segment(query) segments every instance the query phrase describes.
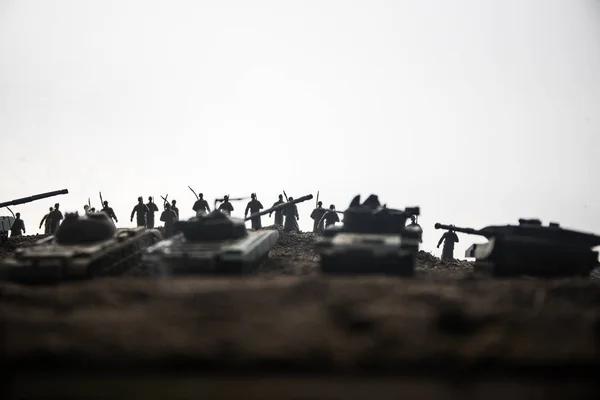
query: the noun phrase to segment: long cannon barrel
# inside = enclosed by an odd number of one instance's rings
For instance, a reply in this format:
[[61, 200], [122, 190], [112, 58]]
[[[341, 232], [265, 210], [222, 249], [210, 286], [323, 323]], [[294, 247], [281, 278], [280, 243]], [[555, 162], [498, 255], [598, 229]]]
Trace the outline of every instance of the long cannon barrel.
[[40, 194], [35, 195], [14, 200], [2, 203], [0, 203], [0, 208], [10, 206], [18, 205], [35, 201], [63, 194], [68, 194], [68, 189], [64, 189]]
[[485, 236], [481, 231], [471, 228], [465, 228], [457, 227], [452, 225], [448, 225], [437, 223], [433, 226], [437, 229], [451, 230], [467, 234], [471, 234]]
[[255, 217], [261, 216], [270, 213], [274, 212], [280, 209], [282, 209], [289, 205], [294, 204], [300, 203], [305, 201], [310, 200], [314, 197], [310, 194], [278, 205], [259, 212], [254, 213], [244, 219], [246, 220], [244, 221], [248, 221]]

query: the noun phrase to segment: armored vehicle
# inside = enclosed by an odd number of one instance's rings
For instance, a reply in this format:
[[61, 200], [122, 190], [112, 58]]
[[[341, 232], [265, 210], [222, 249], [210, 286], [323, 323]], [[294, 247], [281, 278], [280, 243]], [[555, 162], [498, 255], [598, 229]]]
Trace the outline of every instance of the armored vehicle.
[[142, 250], [162, 239], [162, 235], [156, 230], [146, 229], [142, 227], [117, 229], [108, 216], [102, 212], [80, 216], [76, 213], [67, 213], [64, 220], [54, 235], [40, 240], [33, 247], [19, 248], [10, 256], [4, 259], [0, 267], [0, 276], [4, 279], [19, 283], [52, 283], [62, 281], [85, 279], [104, 276], [120, 275], [129, 268], [140, 262]]
[[[6, 202], [0, 203], [0, 209], [5, 207], [12, 213], [9, 207], [11, 206], [23, 204], [59, 195], [64, 194], [68, 194], [68, 189], [62, 189], [64, 190], [59, 190], [35, 195]], [[8, 238], [8, 233], [14, 221], [14, 217], [0, 216], [0, 242], [5, 242]]]
[[380, 204], [377, 195], [371, 195], [361, 204], [359, 194], [352, 201], [348, 209], [343, 212], [343, 225], [330, 227], [324, 230], [323, 238], [316, 242], [316, 251], [320, 254], [321, 262], [321, 271], [325, 274], [383, 274], [405, 276], [413, 276], [421, 236], [421, 231], [405, 225], [407, 220], [411, 215], [419, 215], [420, 207], [411, 207], [404, 210], [390, 209]]
[[482, 236], [488, 239], [488, 243], [480, 244], [473, 244], [465, 253], [466, 257], [475, 258], [475, 273], [496, 277], [512, 277], [523, 275], [544, 278], [571, 277], [576, 276], [589, 276], [592, 270], [598, 266], [598, 252], [591, 249], [600, 245], [600, 236], [561, 228], [558, 223], [551, 223], [544, 227], [539, 219], [519, 219], [519, 225], [488, 226], [478, 230], [470, 228], [463, 228], [436, 223], [435, 228]]
[[279, 235], [278, 230], [250, 230], [246, 228], [245, 222], [290, 204], [294, 204], [311, 199], [312, 194], [251, 215], [244, 219], [232, 217], [218, 210], [214, 210], [208, 214], [194, 217], [186, 221], [178, 221], [174, 226], [182, 232], [147, 249], [143, 256], [144, 263], [160, 276], [185, 275], [240, 275], [252, 273], [268, 258], [269, 251], [277, 242]]

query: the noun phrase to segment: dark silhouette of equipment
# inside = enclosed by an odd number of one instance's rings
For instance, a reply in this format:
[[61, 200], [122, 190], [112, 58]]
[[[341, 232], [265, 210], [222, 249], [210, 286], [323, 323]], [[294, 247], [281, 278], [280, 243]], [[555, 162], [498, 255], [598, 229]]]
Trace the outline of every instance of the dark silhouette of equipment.
[[316, 244], [316, 249], [321, 257], [321, 271], [325, 274], [384, 274], [406, 276], [413, 276], [421, 234], [418, 230], [407, 229], [406, 222], [411, 215], [419, 215], [420, 211], [419, 207], [409, 207], [404, 210], [390, 209], [380, 204], [377, 195], [371, 195], [361, 204], [359, 194], [352, 201], [348, 209], [344, 211], [343, 224], [339, 226], [332, 226], [324, 230], [323, 237]]
[[245, 218], [244, 221], [248, 221], [255, 217], [264, 215], [283, 209], [288, 206], [292, 204], [297, 204], [306, 201], [311, 200], [313, 197], [312, 193], [308, 195], [277, 205], [259, 212], [254, 213]]
[[143, 249], [161, 240], [162, 236], [158, 230], [146, 229], [142, 227], [117, 229], [108, 215], [104, 211], [80, 216], [76, 213], [67, 213], [63, 222], [58, 228], [54, 235], [38, 241], [34, 246], [17, 249], [14, 254], [4, 259], [0, 266], [0, 277], [13, 282], [33, 284], [55, 283], [61, 281], [88, 279], [97, 277], [121, 275], [126, 271], [140, 263]]
[[185, 221], [176, 221], [175, 227], [180, 233], [157, 244], [147, 249], [143, 257], [144, 261], [160, 276], [180, 275], [223, 274], [241, 275], [250, 273], [260, 266], [268, 256], [269, 251], [277, 242], [280, 233], [274, 230], [264, 230], [248, 231], [243, 219], [231, 217], [218, 210], [214, 210], [208, 214], [198, 216]]
[[35, 195], [14, 200], [6, 202], [0, 203], [0, 208], [18, 205], [27, 203], [47, 198], [63, 194], [68, 194], [68, 189], [62, 189], [64, 190], [59, 190]]
[[485, 244], [473, 244], [465, 253], [466, 257], [475, 258], [475, 271], [479, 274], [496, 277], [512, 277], [523, 275], [544, 278], [571, 277], [576, 276], [589, 276], [592, 270], [598, 266], [598, 252], [591, 249], [600, 245], [600, 236], [561, 228], [558, 223], [551, 223], [544, 227], [539, 219], [518, 219], [519, 225], [487, 226], [479, 230], [436, 223], [434, 228], [482, 236], [489, 240]]

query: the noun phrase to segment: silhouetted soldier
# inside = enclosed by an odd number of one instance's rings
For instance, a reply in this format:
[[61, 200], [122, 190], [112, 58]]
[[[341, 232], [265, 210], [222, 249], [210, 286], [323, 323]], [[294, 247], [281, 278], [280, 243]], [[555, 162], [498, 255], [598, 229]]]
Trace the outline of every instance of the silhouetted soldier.
[[130, 220], [132, 223], [134, 215], [135, 214], [137, 213], [137, 226], [140, 227], [146, 227], [146, 217], [148, 213], [148, 209], [147, 207], [143, 202], [143, 197], [139, 196], [141, 197], [138, 197], [138, 203], [134, 207], [131, 213]]
[[164, 204], [165, 209], [161, 215], [160, 220], [164, 222], [165, 236], [166, 238], [172, 236], [174, 232], [174, 224], [177, 220], [177, 216], [175, 212], [171, 208], [170, 204], [168, 202]]
[[444, 243], [441, 260], [450, 260], [454, 259], [453, 254], [454, 247], [454, 243], [458, 243], [459, 241], [458, 237], [454, 231], [455, 230], [449, 230], [444, 233], [437, 244], [438, 249], [443, 240]]
[[335, 210], [335, 205], [332, 204], [323, 216], [322, 220], [323, 219], [325, 223], [325, 229], [330, 226], [336, 225], [334, 224], [341, 221], [340, 220], [338, 214]]
[[148, 197], [148, 202], [146, 205], [147, 209], [148, 207], [147, 220], [147, 228], [151, 229], [154, 228], [155, 220], [155, 218], [154, 213], [159, 211], [159, 210], [157, 206], [153, 201], [153, 200], [152, 196]]
[[11, 230], [11, 237], [21, 236], [22, 234], [26, 232], [24, 222], [20, 217], [20, 213], [16, 213], [16, 218], [13, 223], [10, 230]]
[[225, 195], [227, 196], [224, 196], [224, 200], [218, 208], [218, 210], [226, 214], [227, 215], [231, 215], [231, 212], [235, 209], [229, 201], [229, 196]]
[[95, 207], [91, 207], [93, 208], [90, 208], [90, 212], [93, 213], [97, 212], [96, 211]]
[[63, 215], [61, 211], [59, 209], [59, 203], [54, 204], [54, 210], [51, 212], [49, 217], [50, 219], [50, 233], [54, 234], [63, 219]]
[[323, 223], [322, 219], [323, 215], [328, 211], [322, 207], [322, 201], [317, 202], [317, 208], [315, 208], [312, 212], [310, 216], [310, 218], [314, 220], [313, 225], [313, 231], [314, 233], [318, 233], [323, 231]]
[[[256, 197], [257, 197], [255, 193], [251, 193], [251, 200], [247, 205], [244, 216], [247, 217], [249, 210], [251, 214], [261, 211], [259, 210], [264, 208], [260, 201], [258, 201]], [[262, 228], [261, 220], [261, 216], [251, 218], [251, 225], [252, 229], [257, 230]]]
[[108, 204], [109, 204], [108, 201], [104, 201], [103, 203], [104, 207], [102, 208], [102, 212], [105, 212], [109, 217], [113, 219], [118, 223], [118, 220], [113, 210]]
[[176, 200], [172, 200], [171, 204], [171, 208], [175, 213], [177, 217], [178, 219], [179, 217], [179, 210], [176, 206]]
[[[284, 209], [283, 214], [285, 217], [284, 231], [289, 232], [299, 232], [299, 227], [297, 221], [299, 218], [298, 212], [296, 204], [288, 204]], [[293, 197], [289, 197], [288, 201], [293, 201]]]
[[39, 226], [40, 230], [43, 224], [44, 224], [44, 233], [46, 234], [50, 234], [51, 232], [51, 219], [50, 217], [53, 210], [53, 206], [49, 208], [49, 213], [44, 216], [41, 221]]
[[83, 208], [84, 208], [84, 214], [86, 215], [90, 213], [90, 206], [86, 204]]
[[423, 232], [422, 228], [416, 221], [416, 217], [417, 216], [413, 215], [410, 217], [411, 223], [407, 226], [410, 227], [411, 227], [417, 230], [421, 233], [421, 237], [420, 241], [422, 244], [422, 232]]
[[[282, 227], [283, 225], [283, 214], [284, 210], [283, 209], [279, 209], [275, 211], [275, 225], [278, 226]], [[278, 201], [274, 203], [272, 207], [274, 207], [284, 203], [283, 199], [283, 195], [279, 194], [279, 199]], [[273, 212], [269, 213], [269, 217], [271, 217], [272, 213]]]
[[196, 213], [196, 217], [207, 213], [211, 211], [209, 205], [207, 201], [203, 199], [203, 193], [199, 193], [198, 199], [194, 204], [192, 208]]

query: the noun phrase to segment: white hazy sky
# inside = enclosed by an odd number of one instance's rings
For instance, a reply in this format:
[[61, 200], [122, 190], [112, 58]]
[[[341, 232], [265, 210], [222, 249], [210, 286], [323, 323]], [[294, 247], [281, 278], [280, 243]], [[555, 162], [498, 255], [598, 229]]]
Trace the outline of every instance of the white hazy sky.
[[[112, 204], [123, 226], [133, 226], [128, 217], [139, 195], [178, 199], [182, 217], [191, 217], [194, 197], [187, 186], [203, 192], [209, 201], [226, 194], [236, 197], [256, 192], [264, 205], [271, 205], [282, 190], [295, 197], [320, 191], [323, 202], [345, 209], [354, 195], [375, 193], [391, 207], [422, 206], [423, 249], [440, 255], [435, 246], [442, 232], [432, 229], [435, 221], [478, 228], [491, 224], [515, 223], [520, 216], [560, 222], [563, 226], [600, 233], [600, 188], [592, 178], [599, 168], [600, 128], [600, 6], [599, 0], [477, 0], [254, 1], [0, 0], [0, 128], [3, 163], [0, 201], [68, 187], [70, 194], [15, 207], [33, 234], [48, 207], [59, 201], [63, 211], [81, 211], [89, 196], [98, 207], [98, 190]], [[299, 206], [301, 229], [310, 230], [313, 200]], [[486, 240], [462, 234], [454, 255], [462, 258], [468, 245]], [[246, 203], [235, 203], [235, 215], [241, 216]]]

